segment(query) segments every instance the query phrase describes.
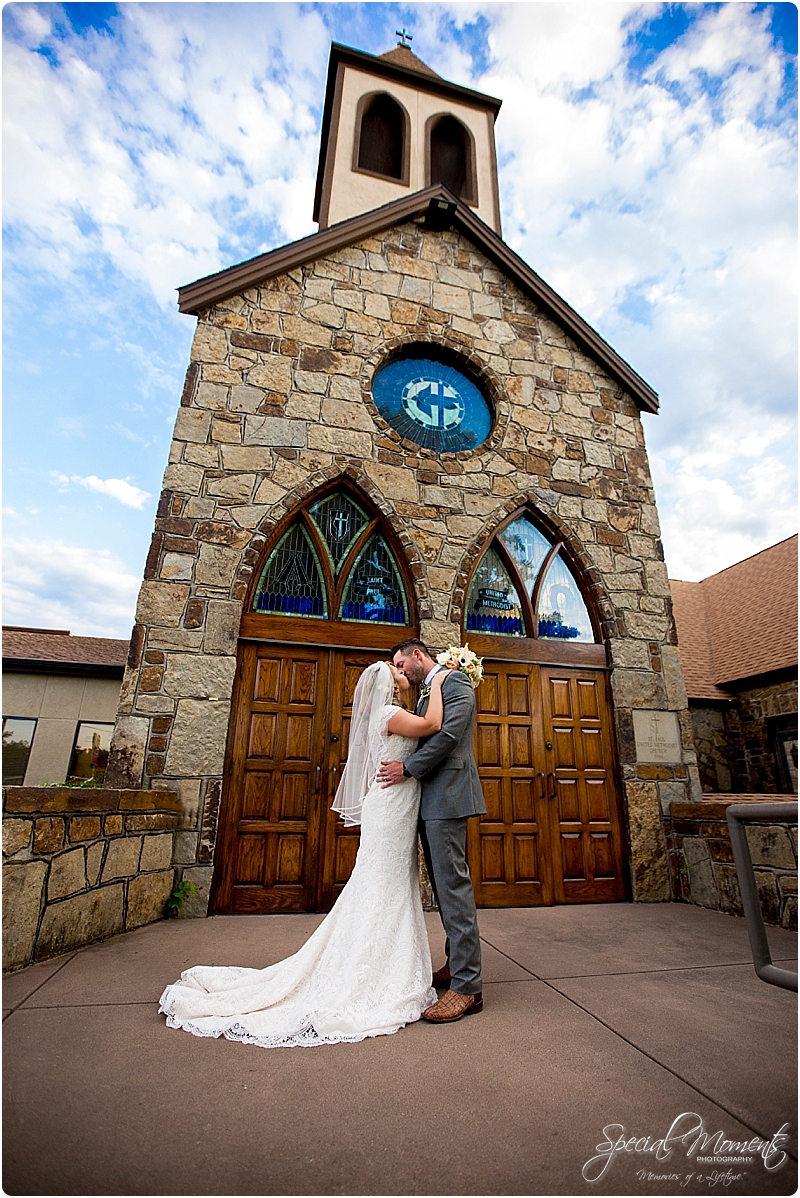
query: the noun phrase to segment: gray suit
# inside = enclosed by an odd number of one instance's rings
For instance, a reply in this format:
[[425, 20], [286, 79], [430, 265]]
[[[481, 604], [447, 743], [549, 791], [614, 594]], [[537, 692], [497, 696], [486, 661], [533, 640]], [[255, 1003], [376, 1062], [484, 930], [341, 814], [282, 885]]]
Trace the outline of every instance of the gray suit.
[[[404, 762], [407, 772], [421, 781], [420, 835], [428, 869], [447, 937], [446, 950], [452, 979], [450, 988], [462, 994], [473, 994], [482, 991], [480, 944], [473, 889], [466, 860], [467, 819], [485, 813], [486, 809], [472, 746], [475, 717], [475, 700], [473, 688], [464, 674], [452, 670], [443, 683], [443, 723], [440, 731], [420, 740], [416, 751]], [[417, 714], [425, 714], [429, 702], [424, 696], [416, 707]]]

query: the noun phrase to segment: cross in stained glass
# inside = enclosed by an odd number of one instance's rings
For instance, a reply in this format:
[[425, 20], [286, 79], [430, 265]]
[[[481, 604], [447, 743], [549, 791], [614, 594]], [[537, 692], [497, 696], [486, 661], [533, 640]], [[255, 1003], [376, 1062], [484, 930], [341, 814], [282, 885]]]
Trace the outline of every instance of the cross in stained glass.
[[337, 511], [331, 515], [331, 525], [338, 541], [344, 540], [347, 535], [349, 527], [349, 518], [343, 511]]

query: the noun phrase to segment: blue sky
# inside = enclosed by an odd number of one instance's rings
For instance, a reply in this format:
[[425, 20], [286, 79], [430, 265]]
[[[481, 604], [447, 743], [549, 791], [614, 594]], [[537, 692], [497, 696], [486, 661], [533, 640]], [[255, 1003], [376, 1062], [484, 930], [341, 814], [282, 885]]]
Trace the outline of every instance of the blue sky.
[[175, 287], [315, 230], [311, 215], [327, 57], [332, 39], [377, 54], [394, 46], [396, 28], [412, 31], [414, 51], [445, 77], [503, 98], [497, 130], [504, 237], [661, 393], [662, 413], [644, 419], [671, 576], [700, 578], [795, 532], [796, 358], [795, 237], [797, 9], [789, 4], [172, 4], [11, 4], [3, 8], [5, 119], [4, 621], [128, 636], [194, 325], [175, 309]]

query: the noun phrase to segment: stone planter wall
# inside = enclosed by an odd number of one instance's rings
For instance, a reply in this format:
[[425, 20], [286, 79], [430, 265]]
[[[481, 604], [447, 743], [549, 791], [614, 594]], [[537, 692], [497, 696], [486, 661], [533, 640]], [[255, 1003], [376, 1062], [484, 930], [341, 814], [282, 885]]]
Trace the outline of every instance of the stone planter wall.
[[[739, 916], [744, 915], [726, 817], [727, 806], [736, 803], [753, 803], [755, 808], [761, 802], [796, 801], [795, 795], [725, 795], [694, 802], [675, 802], [671, 804], [671, 830], [668, 837], [670, 862], [675, 898]], [[788, 818], [785, 823], [754, 823], [745, 827], [765, 922], [797, 930], [797, 872], [798, 830], [796, 818], [791, 823]]]
[[174, 883], [173, 857], [175, 832], [180, 823], [181, 805], [176, 792], [58, 787], [8, 787], [3, 789], [3, 969], [13, 970], [162, 918]]

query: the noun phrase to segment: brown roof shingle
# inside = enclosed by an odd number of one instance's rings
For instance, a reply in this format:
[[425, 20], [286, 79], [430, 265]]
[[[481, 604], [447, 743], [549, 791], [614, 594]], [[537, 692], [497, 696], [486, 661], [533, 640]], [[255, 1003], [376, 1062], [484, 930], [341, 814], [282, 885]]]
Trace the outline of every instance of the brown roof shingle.
[[378, 56], [380, 60], [391, 62], [408, 70], [412, 70], [436, 79], [441, 79], [442, 77], [417, 56], [406, 44], [396, 46], [392, 49]]
[[124, 667], [128, 653], [129, 641], [121, 639], [75, 636], [60, 630], [53, 630], [3, 626], [3, 661], [38, 661], [91, 666]]
[[730, 697], [715, 685], [710, 635], [704, 595], [701, 582], [670, 580], [674, 614], [678, 635], [678, 642], [687, 694], [690, 699], [722, 699]]
[[689, 698], [726, 698], [723, 686], [748, 678], [796, 666], [798, 660], [797, 627], [797, 539], [795, 535], [699, 582], [670, 581], [681, 657]]

